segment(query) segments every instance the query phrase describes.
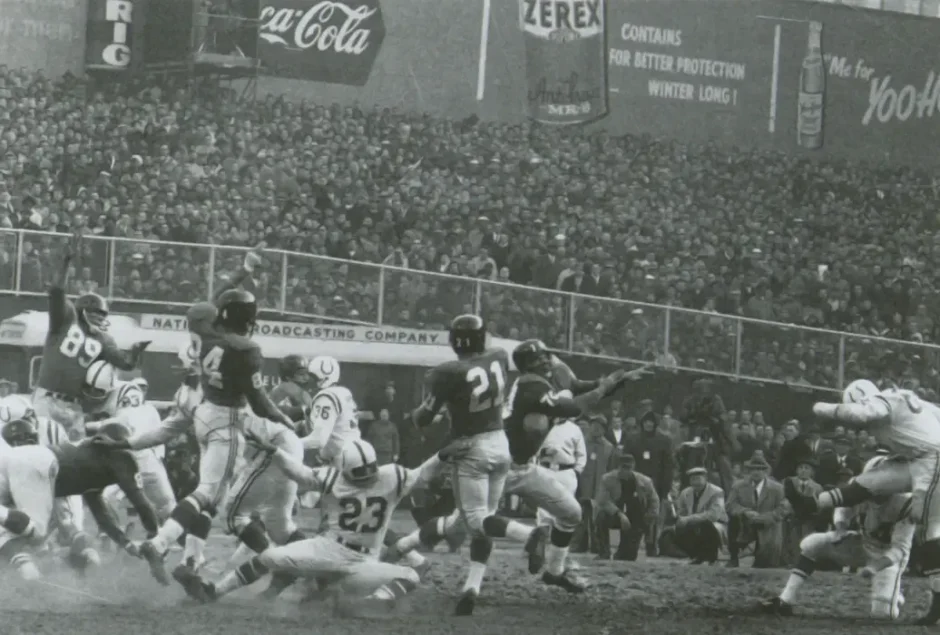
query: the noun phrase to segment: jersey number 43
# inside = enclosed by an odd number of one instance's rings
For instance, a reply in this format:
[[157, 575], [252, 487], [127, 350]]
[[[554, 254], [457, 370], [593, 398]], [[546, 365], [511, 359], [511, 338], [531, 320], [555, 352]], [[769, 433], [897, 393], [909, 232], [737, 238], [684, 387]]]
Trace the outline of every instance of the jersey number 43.
[[472, 367], [467, 371], [466, 380], [472, 387], [469, 403], [469, 412], [473, 413], [482, 412], [495, 408], [501, 407], [503, 403], [506, 384], [506, 380], [502, 365], [497, 361], [493, 361], [488, 370], [482, 367]]
[[388, 509], [388, 501], [382, 497], [369, 497], [364, 500], [352, 497], [346, 497], [338, 501], [342, 511], [338, 519], [338, 525], [341, 530], [356, 533], [375, 533], [379, 531], [385, 522]]

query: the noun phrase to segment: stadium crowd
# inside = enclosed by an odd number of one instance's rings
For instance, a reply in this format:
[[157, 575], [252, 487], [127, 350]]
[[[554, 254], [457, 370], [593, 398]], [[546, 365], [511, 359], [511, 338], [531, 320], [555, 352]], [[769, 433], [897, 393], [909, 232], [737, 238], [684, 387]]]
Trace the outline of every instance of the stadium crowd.
[[[877, 335], [928, 343], [937, 341], [934, 265], [936, 218], [925, 211], [938, 199], [934, 180], [915, 171], [806, 161], [770, 152], [688, 146], [675, 142], [469, 120], [447, 121], [416, 115], [288, 102], [272, 96], [241, 100], [228, 88], [205, 86], [195, 93], [130, 83], [93, 86], [71, 75], [57, 80], [0, 66], [0, 227], [66, 231], [77, 223], [96, 235], [235, 246], [264, 242], [270, 247], [358, 261], [350, 263], [290, 256], [283, 290], [278, 255], [257, 281], [261, 297], [282, 311], [364, 321], [378, 319], [378, 294], [384, 293], [384, 322], [405, 326], [439, 328], [477, 299], [494, 332], [509, 337], [540, 337], [552, 346], [698, 368], [821, 386], [837, 385], [840, 372], [840, 336], [737, 321], [719, 313], [858, 333], [845, 341], [843, 375], [902, 378], [936, 388], [936, 356], [926, 347], [878, 344], [860, 336]], [[74, 282], [80, 288], [111, 288], [114, 296], [185, 302], [207, 294], [208, 250], [150, 243], [118, 242], [111, 268], [105, 245], [91, 240]], [[61, 237], [25, 241], [20, 288], [42, 292], [50, 276], [49, 259]], [[0, 234], [0, 284], [11, 289], [16, 275], [16, 238]], [[667, 355], [664, 310], [587, 296], [665, 304], [716, 313], [712, 316], [670, 310]], [[239, 253], [219, 247], [216, 275], [236, 266]], [[434, 279], [404, 270], [450, 273], [468, 280]], [[377, 269], [365, 263], [396, 265], [380, 286]], [[478, 278], [536, 287], [478, 285]], [[543, 289], [579, 292], [575, 298]]]

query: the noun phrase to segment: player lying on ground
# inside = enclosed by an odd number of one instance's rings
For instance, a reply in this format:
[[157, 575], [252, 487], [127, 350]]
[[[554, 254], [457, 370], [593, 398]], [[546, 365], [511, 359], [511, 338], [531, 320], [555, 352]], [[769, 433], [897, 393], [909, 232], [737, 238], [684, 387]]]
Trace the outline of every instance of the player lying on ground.
[[940, 407], [922, 400], [914, 392], [893, 388], [881, 391], [869, 380], [855, 380], [847, 387], [840, 404], [816, 403], [812, 410], [818, 417], [837, 420], [841, 424], [865, 427], [874, 438], [891, 452], [889, 458], [870, 471], [860, 475], [847, 485], [823, 492], [816, 497], [806, 496], [797, 491], [791, 480], [786, 482], [786, 496], [797, 512], [809, 515], [821, 509], [854, 506], [881, 496], [912, 492], [912, 516], [921, 529], [922, 559], [925, 573], [929, 576], [932, 598], [929, 610], [917, 623], [921, 625], [932, 625], [940, 620], [940, 496], [935, 485], [940, 476]]
[[208, 582], [194, 574], [184, 587], [191, 596], [203, 602], [213, 601], [236, 589], [253, 583], [269, 572], [280, 572], [328, 582], [336, 600], [341, 596], [356, 600], [365, 600], [389, 607], [417, 586], [420, 576], [411, 568], [378, 561], [385, 534], [395, 508], [417, 483], [436, 470], [438, 461], [436, 456], [414, 471], [395, 464], [378, 465], [374, 448], [367, 442], [355, 439], [343, 447], [340, 468], [330, 466], [310, 468], [276, 447], [270, 445], [267, 450], [281, 469], [304, 488], [316, 489], [320, 494], [328, 522], [328, 529], [316, 537], [278, 547], [272, 547], [243, 564], [216, 583]]
[[[292, 423], [271, 401], [264, 389], [262, 370], [263, 359], [259, 346], [249, 338], [254, 331], [258, 307], [254, 295], [242, 290], [230, 289], [218, 298], [218, 314], [211, 327], [201, 334], [195, 333], [200, 363], [200, 384], [205, 399], [195, 408], [192, 421], [200, 447], [200, 480], [195, 491], [178, 504], [155, 537], [141, 544], [141, 553], [153, 564], [153, 553], [158, 554], [160, 566], [152, 568], [152, 573], [161, 583], [168, 584], [170, 580], [162, 566], [162, 556], [184, 533], [188, 533], [183, 564], [189, 566], [201, 556], [214, 515], [244, 460], [245, 442], [243, 431], [248, 420], [257, 416], [292, 428]], [[159, 429], [117, 442], [118, 447], [140, 449], [162, 444], [184, 431], [188, 420], [179, 418], [165, 421]], [[239, 531], [238, 538], [258, 554], [269, 546], [262, 522], [250, 522]]]
[[77, 432], [79, 437], [84, 437], [84, 413], [81, 405], [87, 370], [92, 363], [100, 359], [122, 370], [130, 371], [136, 368], [143, 352], [150, 342], [139, 342], [127, 353], [121, 351], [114, 340], [107, 332], [108, 305], [105, 299], [93, 292], [79, 297], [74, 304], [67, 297], [68, 280], [73, 267], [73, 260], [82, 254], [83, 238], [80, 232], [75, 234], [66, 246], [62, 265], [49, 291], [49, 328], [45, 340], [36, 389], [32, 400], [33, 406], [39, 416], [48, 417], [64, 425], [69, 433]]
[[[911, 494], [894, 494], [879, 497], [852, 508], [839, 507], [834, 511], [834, 531], [811, 534], [802, 540], [800, 560], [791, 573], [786, 586], [779, 596], [763, 602], [760, 607], [764, 612], [787, 616], [792, 615], [798, 592], [805, 581], [814, 571], [819, 561], [832, 562], [844, 566], [861, 568], [862, 575], [871, 579], [871, 602], [870, 615], [875, 618], [897, 619], [904, 601], [901, 589], [901, 579], [908, 563], [915, 527], [910, 515], [912, 500]], [[862, 474], [869, 473], [888, 459], [884, 456], [875, 456], [866, 465]], [[861, 532], [847, 530], [854, 519], [861, 519]]]

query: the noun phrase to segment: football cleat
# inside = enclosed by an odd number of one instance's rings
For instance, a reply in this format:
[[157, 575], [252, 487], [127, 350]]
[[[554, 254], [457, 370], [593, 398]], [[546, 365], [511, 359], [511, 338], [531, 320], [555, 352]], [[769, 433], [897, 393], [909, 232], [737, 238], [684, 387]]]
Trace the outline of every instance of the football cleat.
[[471, 616], [475, 607], [479, 592], [475, 589], [470, 588], [464, 591], [459, 599], [455, 608], [455, 616]]
[[543, 573], [542, 579], [544, 583], [553, 586], [557, 586], [565, 590], [570, 593], [583, 593], [587, 588], [587, 583], [572, 571], [567, 570], [558, 576], [547, 571]]
[[153, 576], [158, 582], [164, 586], [170, 586], [170, 578], [165, 569], [163, 556], [150, 541], [144, 541], [140, 547], [140, 554], [143, 559], [147, 561]]
[[794, 613], [793, 606], [778, 597], [774, 597], [763, 601], [759, 605], [759, 611], [764, 614], [782, 616], [792, 616]]
[[180, 564], [173, 571], [173, 578], [181, 585], [188, 596], [198, 602], [205, 604], [213, 602], [217, 599], [217, 595], [214, 584], [204, 581], [195, 571], [192, 567], [187, 564]]
[[530, 574], [535, 575], [541, 571], [544, 565], [546, 544], [549, 536], [549, 528], [546, 526], [537, 526], [531, 533], [524, 546], [524, 550], [528, 557], [528, 570]]

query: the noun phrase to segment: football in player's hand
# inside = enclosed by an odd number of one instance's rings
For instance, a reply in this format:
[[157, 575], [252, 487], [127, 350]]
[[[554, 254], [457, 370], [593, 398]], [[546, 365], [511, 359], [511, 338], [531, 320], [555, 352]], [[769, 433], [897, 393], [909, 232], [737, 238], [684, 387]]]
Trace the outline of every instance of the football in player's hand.
[[148, 348], [152, 341], [143, 341], [133, 344], [132, 350], [136, 353], [142, 352]]

